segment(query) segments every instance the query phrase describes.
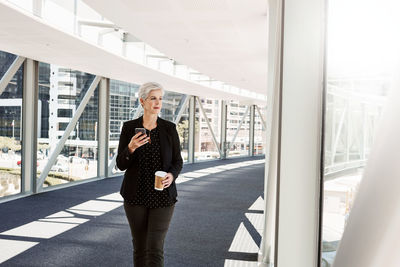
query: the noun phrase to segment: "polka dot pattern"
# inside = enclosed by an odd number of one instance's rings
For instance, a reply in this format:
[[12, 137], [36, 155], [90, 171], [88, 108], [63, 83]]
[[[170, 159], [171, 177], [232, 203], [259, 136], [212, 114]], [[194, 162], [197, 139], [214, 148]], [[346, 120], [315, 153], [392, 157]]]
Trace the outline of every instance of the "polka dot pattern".
[[137, 153], [138, 151], [139, 164], [138, 189], [136, 198], [127, 202], [128, 204], [135, 205], [143, 205], [149, 208], [160, 208], [174, 205], [177, 201], [170, 198], [167, 190], [159, 191], [154, 189], [154, 175], [156, 171], [162, 170], [162, 165], [160, 149], [160, 144], [159, 131], [158, 126], [150, 131], [146, 130], [148, 136], [150, 136], [150, 142], [138, 148]]

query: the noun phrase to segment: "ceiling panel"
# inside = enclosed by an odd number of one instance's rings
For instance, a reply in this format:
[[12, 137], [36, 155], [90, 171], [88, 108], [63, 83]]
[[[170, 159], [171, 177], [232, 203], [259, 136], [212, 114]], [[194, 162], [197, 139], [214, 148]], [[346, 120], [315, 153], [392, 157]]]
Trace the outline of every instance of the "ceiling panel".
[[105, 17], [166, 55], [201, 72], [210, 77], [244, 89], [266, 94], [267, 82], [267, 1], [263, 0], [242, 1], [236, 0], [168, 0], [162, 1], [116, 0], [112, 1], [102, 0], [83, 0], [90, 6]]

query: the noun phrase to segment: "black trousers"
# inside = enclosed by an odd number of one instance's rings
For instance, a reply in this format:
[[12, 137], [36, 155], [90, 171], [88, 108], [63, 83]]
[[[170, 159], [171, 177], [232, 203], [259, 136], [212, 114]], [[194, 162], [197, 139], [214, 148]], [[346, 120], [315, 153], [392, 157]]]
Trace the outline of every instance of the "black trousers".
[[174, 210], [174, 206], [162, 208], [157, 208], [151, 209], [144, 206], [136, 205], [131, 205], [124, 202], [124, 208], [131, 230], [133, 245], [133, 258], [135, 267], [160, 267], [164, 266], [164, 242]]

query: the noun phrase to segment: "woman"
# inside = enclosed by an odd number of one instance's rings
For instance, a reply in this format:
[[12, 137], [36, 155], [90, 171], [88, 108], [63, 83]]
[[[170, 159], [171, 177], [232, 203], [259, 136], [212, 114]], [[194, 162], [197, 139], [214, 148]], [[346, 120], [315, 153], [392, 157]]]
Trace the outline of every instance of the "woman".
[[[144, 111], [143, 116], [137, 119], [125, 122], [122, 128], [118, 149], [117, 166], [120, 170], [126, 170], [120, 192], [124, 200], [124, 207], [131, 231], [134, 249], [133, 254], [135, 267], [152, 266], [163, 266], [164, 259], [163, 254], [164, 240], [172, 217], [177, 196], [175, 181], [181, 171], [183, 162], [181, 156], [179, 139], [175, 124], [157, 117], [162, 107], [163, 88], [159, 83], [150, 82], [142, 85], [139, 89], [139, 99]], [[155, 171], [164, 171], [168, 173], [163, 181], [164, 190], [158, 191], [154, 189]], [[135, 128], [146, 128], [146, 135], [139, 132], [135, 134]]]

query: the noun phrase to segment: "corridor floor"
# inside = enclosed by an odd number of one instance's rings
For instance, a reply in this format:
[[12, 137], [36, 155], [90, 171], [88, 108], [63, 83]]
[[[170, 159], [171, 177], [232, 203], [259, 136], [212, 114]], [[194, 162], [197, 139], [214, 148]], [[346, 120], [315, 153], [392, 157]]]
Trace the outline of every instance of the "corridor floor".
[[[122, 200], [118, 192], [123, 179], [119, 176], [43, 193], [0, 204], [0, 266], [132, 266], [132, 245], [129, 229], [122, 205]], [[261, 239], [263, 219], [264, 160], [261, 156], [190, 164], [186, 164], [177, 181], [178, 200], [165, 243], [165, 267], [214, 266], [257, 266], [257, 253]]]

